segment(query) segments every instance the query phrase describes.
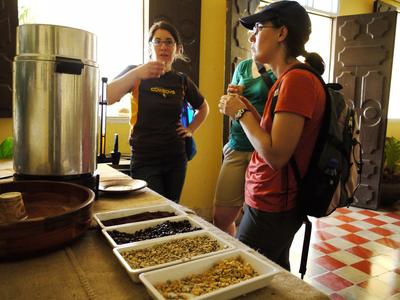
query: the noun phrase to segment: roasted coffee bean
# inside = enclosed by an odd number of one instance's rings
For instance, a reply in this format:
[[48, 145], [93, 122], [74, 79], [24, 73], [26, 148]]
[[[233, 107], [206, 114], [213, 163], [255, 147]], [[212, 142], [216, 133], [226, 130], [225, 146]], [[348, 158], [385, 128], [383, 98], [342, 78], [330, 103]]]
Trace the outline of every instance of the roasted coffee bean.
[[131, 267], [133, 269], [143, 268], [166, 263], [173, 261], [185, 259], [189, 259], [196, 256], [218, 251], [223, 249], [227, 246], [222, 245], [216, 240], [207, 235], [200, 235], [198, 236], [175, 239], [171, 241], [165, 242], [144, 248], [122, 252], [122, 255]]
[[144, 240], [150, 239], [182, 233], [199, 230], [202, 228], [192, 227], [191, 223], [187, 219], [182, 221], [167, 221], [162, 223], [155, 226], [144, 229], [139, 230], [133, 233], [119, 232], [121, 231], [113, 230], [108, 232], [109, 234], [117, 244], [122, 244]]
[[143, 221], [167, 217], [175, 216], [177, 215], [173, 212], [161, 211], [156, 211], [152, 212], [145, 212], [141, 213], [113, 219], [101, 221], [106, 226], [110, 226], [128, 223], [131, 223]]
[[258, 276], [258, 274], [248, 262], [244, 262], [240, 257], [225, 259], [215, 264], [209, 269], [202, 273], [193, 274], [177, 280], [166, 280], [166, 282], [156, 284], [155, 288], [163, 295], [165, 299], [187, 299], [205, 294], [218, 289], [244, 281], [248, 280], [254, 277]]

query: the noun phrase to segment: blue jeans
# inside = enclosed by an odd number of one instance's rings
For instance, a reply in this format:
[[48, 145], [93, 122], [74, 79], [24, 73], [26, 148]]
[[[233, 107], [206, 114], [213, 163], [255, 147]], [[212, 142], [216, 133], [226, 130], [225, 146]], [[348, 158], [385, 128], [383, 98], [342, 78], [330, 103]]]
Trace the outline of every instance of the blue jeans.
[[165, 197], [177, 203], [179, 203], [180, 198], [185, 179], [187, 163], [185, 159], [180, 159], [178, 160], [172, 160], [157, 164], [135, 164], [131, 163], [131, 176], [132, 178], [145, 180], [148, 184], [148, 187]]
[[292, 209], [288, 211], [274, 213], [261, 211], [245, 205], [244, 210], [244, 214], [241, 220], [237, 234], [239, 240], [289, 271], [290, 271], [289, 252], [294, 236], [302, 224], [302, 220], [298, 215], [297, 209]]

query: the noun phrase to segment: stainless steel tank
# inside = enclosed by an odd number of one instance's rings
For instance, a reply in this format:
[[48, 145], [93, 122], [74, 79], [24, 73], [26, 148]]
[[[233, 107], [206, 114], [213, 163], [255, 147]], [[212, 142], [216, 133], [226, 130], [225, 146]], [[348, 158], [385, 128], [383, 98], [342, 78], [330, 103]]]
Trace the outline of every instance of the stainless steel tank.
[[13, 65], [13, 97], [14, 147], [14, 169], [18, 175], [59, 176], [70, 176], [95, 173], [96, 165], [96, 149], [98, 89], [97, 40], [96, 36], [89, 32], [78, 29], [60, 26], [37, 24], [26, 24], [17, 27], [17, 50]]

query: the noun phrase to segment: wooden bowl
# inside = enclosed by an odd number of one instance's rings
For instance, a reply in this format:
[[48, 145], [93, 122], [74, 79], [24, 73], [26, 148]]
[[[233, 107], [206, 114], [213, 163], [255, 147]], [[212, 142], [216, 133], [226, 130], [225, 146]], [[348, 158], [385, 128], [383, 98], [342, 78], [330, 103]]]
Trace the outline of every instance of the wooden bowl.
[[19, 181], [15, 182], [9, 182], [0, 184], [0, 193], [13, 192], [21, 192], [28, 217], [27, 219], [11, 223], [4, 224], [0, 224], [0, 258], [17, 258], [40, 253], [59, 247], [82, 235], [89, 227], [92, 216], [92, 207], [95, 195], [90, 189], [79, 185], [70, 183], [53, 181]]

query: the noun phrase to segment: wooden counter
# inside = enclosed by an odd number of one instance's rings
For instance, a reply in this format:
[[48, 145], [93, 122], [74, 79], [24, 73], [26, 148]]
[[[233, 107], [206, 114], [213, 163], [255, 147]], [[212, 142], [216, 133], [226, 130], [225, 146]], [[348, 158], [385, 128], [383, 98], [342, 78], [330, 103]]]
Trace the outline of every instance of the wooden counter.
[[[29, 259], [0, 263], [0, 299], [117, 299], [133, 299], [138, 300], [150, 298], [143, 285], [132, 282], [113, 254], [112, 249], [94, 222], [92, 227], [80, 238], [64, 248]], [[326, 295], [312, 287], [294, 275], [278, 267], [280, 271], [272, 280], [268, 286], [239, 298], [241, 299], [280, 299], [330, 299]], [[168, 200], [147, 188], [143, 190], [118, 196], [110, 196], [102, 193], [94, 206], [94, 212], [104, 211], [166, 203]], [[262, 258], [267, 259], [197, 216], [192, 215], [195, 219], [206, 225], [208, 229], [228, 240], [239, 248], [248, 250]], [[99, 171], [102, 178], [126, 176], [105, 165], [99, 165]], [[3, 166], [0, 161], [0, 171]]]

